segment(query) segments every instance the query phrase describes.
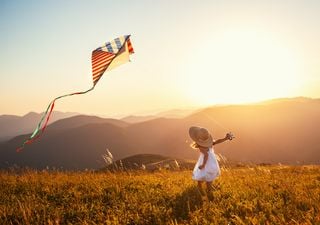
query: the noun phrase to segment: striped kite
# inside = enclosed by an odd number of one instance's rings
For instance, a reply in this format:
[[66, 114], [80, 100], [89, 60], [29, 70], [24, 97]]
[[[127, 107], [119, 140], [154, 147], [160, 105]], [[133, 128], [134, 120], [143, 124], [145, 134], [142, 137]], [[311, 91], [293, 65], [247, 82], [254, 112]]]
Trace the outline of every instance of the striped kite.
[[57, 97], [51, 101], [36, 128], [30, 137], [23, 143], [21, 147], [17, 148], [17, 152], [19, 152], [23, 149], [26, 144], [30, 144], [34, 142], [38, 138], [39, 138], [46, 128], [54, 107], [55, 101], [58, 99], [69, 96], [83, 94], [87, 93], [93, 90], [95, 86], [105, 72], [110, 70], [129, 61], [130, 60], [129, 55], [134, 53], [132, 45], [130, 41], [130, 35], [125, 35], [108, 42], [107, 42], [102, 46], [94, 50], [92, 53], [91, 62], [92, 60], [92, 70], [93, 86], [89, 89], [85, 91], [68, 94]]

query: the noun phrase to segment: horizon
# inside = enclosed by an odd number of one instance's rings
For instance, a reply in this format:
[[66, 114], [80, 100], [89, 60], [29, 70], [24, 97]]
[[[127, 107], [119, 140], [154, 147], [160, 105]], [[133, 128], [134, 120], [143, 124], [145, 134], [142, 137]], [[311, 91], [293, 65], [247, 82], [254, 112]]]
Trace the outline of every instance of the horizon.
[[[122, 119], [126, 117], [135, 116], [139, 117], [140, 115], [141, 117], [148, 116], [156, 116], [162, 113], [166, 113], [172, 111], [185, 111], [192, 110], [194, 111], [214, 107], [237, 106], [257, 105], [277, 101], [283, 101], [306, 100], [320, 100], [320, 98], [314, 98], [302, 96], [297, 96], [295, 97], [290, 97], [266, 99], [259, 101], [248, 102], [244, 103], [216, 104], [211, 105], [193, 106], [187, 106], [179, 108], [173, 108], [161, 109], [146, 111], [134, 112], [136, 113], [122, 114], [107, 115], [99, 114], [87, 114], [79, 112], [74, 111], [74, 112], [69, 111], [53, 110], [53, 112], [75, 114], [90, 116], [95, 116], [103, 118], [107, 118]], [[33, 113], [37, 114], [41, 114], [45, 112], [42, 112], [31, 111], [24, 114], [19, 115], [17, 114], [0, 114], [0, 116], [18, 116], [23, 117], [29, 114]]]
[[94, 91], [85, 95], [68, 97], [56, 102], [56, 111], [98, 115], [109, 115], [114, 116], [144, 114], [148, 112], [159, 112], [173, 109], [209, 107], [215, 105], [246, 104], [281, 98], [294, 98], [299, 95], [308, 98], [320, 98], [320, 42], [320, 33], [318, 28], [320, 24], [320, 3], [315, 1], [277, 1], [259, 2], [235, 1], [231, 2], [209, 1], [200, 2], [184, 1], [164, 1], [153, 3], [142, 0], [135, 2], [123, 1], [119, 2], [81, 1], [56, 2], [16, 1], [2, 1], [0, 9], [0, 25], [4, 34], [0, 38], [0, 46], [2, 50], [0, 54], [0, 115], [24, 115], [30, 112], [43, 112], [53, 98], [62, 94], [85, 90], [92, 85], [91, 64], [91, 51], [105, 42], [122, 35], [131, 34], [131, 40], [135, 53], [131, 58], [131, 62], [104, 74]]
[[[258, 104], [218, 106], [209, 108], [201, 108], [192, 112], [169, 112], [153, 117], [119, 118], [121, 119], [97, 117], [90, 115], [80, 115], [76, 116], [57, 113], [52, 118], [52, 127], [43, 134], [43, 138], [32, 145], [27, 145], [22, 155], [27, 157], [11, 159], [22, 165], [40, 165], [45, 159], [51, 165], [60, 165], [60, 161], [54, 160], [53, 154], [56, 160], [67, 152], [68, 158], [73, 162], [75, 154], [81, 153], [77, 159], [84, 160], [93, 167], [98, 166], [95, 160], [101, 158], [101, 153], [106, 147], [112, 151], [117, 159], [138, 153], [160, 153], [175, 156], [183, 156], [187, 158], [195, 157], [194, 151], [186, 151], [190, 146], [191, 140], [188, 134], [189, 127], [194, 126], [204, 127], [209, 130], [215, 140], [222, 138], [230, 131], [236, 136], [235, 141], [229, 144], [219, 146], [219, 152], [227, 157], [243, 161], [293, 163], [297, 161], [302, 162], [319, 164], [319, 134], [317, 125], [319, 120], [318, 114], [320, 105], [319, 99], [297, 98], [289, 99], [285, 98], [264, 102]], [[15, 120], [9, 118], [1, 117], [3, 128], [0, 137], [2, 164], [7, 159], [11, 162], [10, 153], [13, 157], [18, 156], [15, 150], [34, 129], [35, 123], [41, 115], [32, 115], [28, 117]], [[32, 161], [35, 156], [41, 156], [42, 161]], [[73, 167], [73, 163], [64, 163], [63, 165]], [[306, 142], [300, 143], [301, 138]], [[281, 137], [281, 142], [276, 141]], [[79, 168], [84, 165], [81, 163]]]

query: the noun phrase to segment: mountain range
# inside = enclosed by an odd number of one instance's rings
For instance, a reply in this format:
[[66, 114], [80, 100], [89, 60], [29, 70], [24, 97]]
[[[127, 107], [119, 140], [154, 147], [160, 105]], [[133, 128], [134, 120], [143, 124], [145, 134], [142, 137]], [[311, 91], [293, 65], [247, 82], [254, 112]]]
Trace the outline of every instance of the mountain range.
[[[40, 113], [30, 112], [23, 116], [9, 115], [0, 115], [0, 141], [3, 141], [8, 140], [13, 137], [18, 135], [27, 133], [32, 132], [34, 128], [35, 130], [35, 125], [41, 118], [43, 114], [44, 113]], [[52, 114], [52, 119], [53, 120], [49, 121], [49, 124], [61, 119], [71, 117], [79, 114], [78, 113], [62, 112], [60, 112], [54, 111]]]
[[293, 98], [291, 99], [278, 99], [253, 104], [241, 105], [228, 105], [214, 106], [196, 111], [190, 115], [180, 118], [152, 118], [141, 122], [135, 117], [135, 123], [122, 120], [109, 119], [92, 116], [80, 115], [59, 120], [49, 125], [42, 138], [31, 145], [27, 145], [23, 151], [17, 154], [15, 150], [30, 134], [17, 136], [7, 141], [0, 143], [0, 167], [4, 168], [16, 165], [39, 169], [51, 167], [76, 170], [88, 168], [95, 169], [105, 166], [102, 156], [107, 148], [113, 153], [114, 161], [137, 154], [154, 154], [163, 155], [174, 158], [196, 160], [199, 153], [195, 150], [190, 148], [191, 141], [188, 135], [188, 128], [195, 125], [208, 128], [215, 139], [223, 138], [226, 132], [232, 131], [236, 137], [233, 141], [215, 146], [215, 151], [225, 156], [228, 160], [255, 163], [313, 164], [320, 164], [320, 99]]

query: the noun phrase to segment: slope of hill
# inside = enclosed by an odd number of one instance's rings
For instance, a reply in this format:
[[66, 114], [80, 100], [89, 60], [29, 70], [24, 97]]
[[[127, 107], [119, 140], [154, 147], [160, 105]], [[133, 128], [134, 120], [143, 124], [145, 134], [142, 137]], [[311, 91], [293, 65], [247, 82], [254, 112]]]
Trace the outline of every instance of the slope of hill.
[[123, 121], [129, 123], [138, 123], [143, 122], [157, 118], [156, 116], [136, 116], [130, 115], [132, 116], [128, 116], [121, 119]]
[[273, 163], [281, 162], [284, 163], [320, 163], [320, 134], [318, 131], [320, 127], [320, 101], [316, 99], [312, 101], [298, 101], [294, 100], [288, 101], [277, 102], [273, 104], [228, 106], [217, 108], [210, 108], [189, 117], [187, 120], [194, 121], [207, 127], [214, 132], [214, 136], [222, 136], [225, 131], [232, 130], [238, 138], [229, 144], [228, 150], [223, 152], [227, 157], [231, 157], [243, 161], [265, 161]]
[[[258, 163], [286, 163], [295, 164], [304, 163], [309, 164], [320, 163], [320, 110], [320, 103], [318, 99], [303, 101], [291, 100], [267, 104], [216, 106], [197, 112], [185, 118], [175, 119], [159, 118], [135, 124], [127, 124], [122, 121], [107, 121], [103, 124], [98, 118], [90, 118], [94, 122], [77, 127], [78, 122], [72, 122], [75, 118], [66, 119], [58, 126], [53, 124], [49, 126], [47, 131], [40, 140], [29, 146], [20, 154], [15, 153], [15, 148], [22, 143], [26, 136], [19, 136], [0, 145], [0, 166], [5, 167], [14, 163], [23, 166], [29, 166], [37, 168], [43, 168], [48, 165], [70, 169], [80, 169], [89, 168], [96, 169], [104, 166], [102, 155], [107, 147], [114, 154], [115, 161], [135, 154], [157, 154], [179, 159], [196, 159], [199, 153], [189, 147], [190, 141], [188, 134], [188, 128], [193, 125], [205, 126], [209, 129], [215, 139], [221, 138], [229, 131], [233, 131], [236, 137], [234, 141], [215, 146], [215, 151], [222, 154], [232, 161], [238, 161]], [[60, 129], [52, 129], [56, 126]]]
[[162, 112], [161, 112], [155, 115], [158, 117], [173, 118], [182, 118], [190, 115], [200, 110], [198, 109], [200, 108], [190, 108], [188, 109], [175, 109]]
[[96, 124], [107, 123], [120, 127], [125, 127], [129, 125], [129, 124], [121, 120], [112, 119], [106, 118], [102, 118], [95, 116], [77, 115], [79, 116], [72, 116], [74, 117], [59, 120], [51, 124], [48, 129], [67, 129], [79, 127], [89, 124]]
[[[4, 141], [9, 139], [15, 136], [31, 132], [34, 130], [41, 118], [43, 114], [41, 113], [39, 113], [31, 112], [23, 116], [7, 115], [0, 115], [0, 141]], [[78, 114], [78, 113], [67, 113], [55, 111], [52, 114], [52, 119], [51, 117], [50, 123], [52, 123], [58, 120], [74, 116]]]
[[313, 103], [311, 102], [315, 103], [320, 101], [320, 99], [316, 99], [304, 97], [296, 97], [294, 98], [280, 98], [272, 99], [256, 103], [254, 104], [269, 104], [280, 103], [293, 102], [293, 101], [297, 103], [299, 102], [302, 103]]
[[[27, 145], [22, 152], [16, 154], [15, 150], [28, 136], [25, 135], [19, 136], [7, 142], [0, 144], [0, 154], [1, 156], [0, 167], [4, 167], [4, 165], [12, 166], [14, 164], [21, 166], [28, 166], [40, 169], [48, 167], [46, 166], [67, 169], [83, 169], [90, 168], [95, 169], [103, 166], [102, 154], [106, 146], [106, 141], [112, 146], [117, 146], [119, 153], [123, 153], [122, 149], [126, 149], [126, 144], [121, 142], [119, 139], [124, 136], [122, 128], [106, 123], [101, 124], [89, 124], [75, 128], [54, 130], [56, 129], [48, 129], [40, 141], [36, 141], [31, 145]], [[119, 154], [115, 153], [115, 157], [119, 157]]]
[[[133, 164], [137, 164], [139, 165], [153, 163], [161, 161], [168, 159], [170, 159], [170, 157], [165, 156], [161, 155], [151, 154], [138, 154], [131, 156], [121, 159], [121, 160], [124, 165], [125, 166], [129, 166]], [[118, 159], [116, 162], [116, 164], [118, 160], [119, 161]]]
[[118, 160], [114, 161], [113, 164], [109, 165], [103, 169], [138, 169], [155, 170], [163, 168], [173, 169], [182, 168], [187, 168], [189, 169], [194, 167], [195, 161], [180, 159], [161, 155], [153, 154], [138, 154], [131, 156]]
[[129, 123], [137, 123], [144, 122], [155, 119], [160, 118], [174, 118], [178, 119], [179, 118], [183, 118], [190, 115], [200, 110], [195, 108], [191, 108], [189, 109], [177, 109], [160, 112], [155, 114], [156, 115], [140, 116], [135, 116], [133, 115], [125, 117], [120, 120], [122, 120]]

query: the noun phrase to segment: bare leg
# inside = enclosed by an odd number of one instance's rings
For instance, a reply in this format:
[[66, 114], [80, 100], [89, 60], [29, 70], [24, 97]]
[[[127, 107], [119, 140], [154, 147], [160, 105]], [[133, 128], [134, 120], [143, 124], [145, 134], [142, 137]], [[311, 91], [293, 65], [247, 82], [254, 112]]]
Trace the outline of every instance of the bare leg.
[[201, 196], [204, 196], [205, 194], [205, 193], [202, 187], [202, 181], [198, 181], [198, 189], [200, 193]]
[[207, 190], [208, 191], [212, 191], [213, 189], [212, 182], [206, 182]]
[[212, 190], [213, 192], [212, 182], [206, 182], [207, 190], [206, 188], [208, 198], [209, 200], [213, 200], [213, 195]]

